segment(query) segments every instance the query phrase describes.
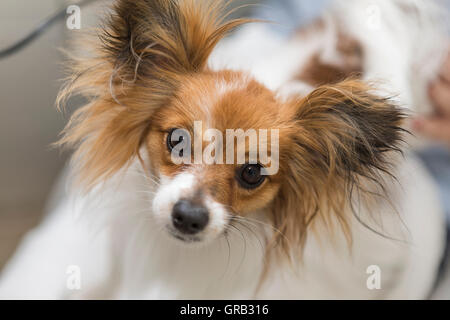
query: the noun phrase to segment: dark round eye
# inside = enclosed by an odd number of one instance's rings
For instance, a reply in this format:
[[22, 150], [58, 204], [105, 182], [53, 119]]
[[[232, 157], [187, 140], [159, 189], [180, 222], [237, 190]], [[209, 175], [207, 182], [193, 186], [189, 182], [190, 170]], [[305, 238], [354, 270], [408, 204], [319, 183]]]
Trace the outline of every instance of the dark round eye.
[[[186, 133], [184, 129], [180, 129], [174, 128], [170, 130], [167, 136], [166, 142], [168, 150], [171, 151], [172, 151], [174, 147], [183, 141], [187, 137]], [[183, 150], [180, 150], [180, 152], [179, 156], [182, 157], [183, 157]], [[177, 137], [174, 137], [174, 134], [177, 130]], [[180, 131], [182, 131], [182, 133], [180, 136]]]
[[261, 185], [265, 178], [265, 176], [261, 174], [261, 169], [262, 169], [261, 165], [257, 164], [247, 164], [243, 166], [238, 170], [237, 179], [242, 187], [249, 189], [252, 189], [257, 187]]

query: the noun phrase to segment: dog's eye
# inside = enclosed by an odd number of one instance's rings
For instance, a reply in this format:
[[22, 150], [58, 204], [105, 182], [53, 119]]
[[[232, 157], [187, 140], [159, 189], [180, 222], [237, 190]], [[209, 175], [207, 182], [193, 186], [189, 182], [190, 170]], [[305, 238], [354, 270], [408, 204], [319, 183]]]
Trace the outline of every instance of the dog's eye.
[[239, 169], [237, 175], [237, 179], [242, 187], [249, 189], [252, 189], [257, 187], [261, 185], [265, 178], [265, 176], [261, 174], [261, 169], [262, 169], [261, 165], [257, 164], [246, 164]]
[[[186, 130], [182, 129], [172, 128], [169, 132], [167, 136], [166, 142], [168, 150], [172, 151], [174, 147], [186, 139], [188, 139], [189, 136]], [[181, 157], [183, 157], [183, 151], [181, 148], [179, 155]]]

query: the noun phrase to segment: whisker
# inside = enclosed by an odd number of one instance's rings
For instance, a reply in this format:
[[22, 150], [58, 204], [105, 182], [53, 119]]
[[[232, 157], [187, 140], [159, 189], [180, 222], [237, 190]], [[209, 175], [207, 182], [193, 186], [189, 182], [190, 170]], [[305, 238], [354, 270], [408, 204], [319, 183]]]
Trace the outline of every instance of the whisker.
[[252, 218], [233, 215], [235, 216], [231, 216], [237, 221], [241, 221], [257, 227], [258, 226], [254, 224], [257, 223], [263, 226], [271, 228], [274, 231], [285, 239], [288, 246], [292, 248], [292, 245], [290, 241], [281, 230], [278, 229], [271, 225], [272, 224], [266, 223]]
[[241, 230], [232, 224], [229, 224], [229, 226], [233, 228], [239, 232], [242, 238], [244, 245], [244, 251], [241, 257], [241, 260], [238, 267], [236, 271], [237, 271], [241, 268], [245, 258], [247, 251], [247, 247], [246, 238]]
[[232, 221], [239, 224], [248, 230], [253, 234], [257, 241], [258, 241], [262, 256], [264, 256], [265, 251], [264, 246], [262, 243], [259, 235], [244, 223], [242, 221], [234, 220], [236, 221]]

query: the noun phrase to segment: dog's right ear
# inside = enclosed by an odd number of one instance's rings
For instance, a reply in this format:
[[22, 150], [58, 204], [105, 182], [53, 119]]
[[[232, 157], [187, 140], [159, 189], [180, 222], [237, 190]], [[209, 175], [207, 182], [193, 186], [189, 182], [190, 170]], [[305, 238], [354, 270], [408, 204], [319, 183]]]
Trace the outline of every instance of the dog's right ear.
[[209, 0], [118, 0], [98, 37], [82, 39], [78, 47], [82, 49], [81, 58], [72, 56], [71, 77], [58, 96], [58, 105], [63, 104], [72, 94], [82, 94], [89, 100], [89, 104], [76, 111], [65, 130], [59, 144], [77, 147], [74, 162], [81, 174], [81, 181], [88, 188], [109, 177], [126, 165], [138, 154], [149, 125], [150, 119], [154, 111], [168, 103], [185, 77], [205, 70], [208, 58], [218, 41], [234, 28], [248, 21], [244, 19], [226, 20], [223, 1]]

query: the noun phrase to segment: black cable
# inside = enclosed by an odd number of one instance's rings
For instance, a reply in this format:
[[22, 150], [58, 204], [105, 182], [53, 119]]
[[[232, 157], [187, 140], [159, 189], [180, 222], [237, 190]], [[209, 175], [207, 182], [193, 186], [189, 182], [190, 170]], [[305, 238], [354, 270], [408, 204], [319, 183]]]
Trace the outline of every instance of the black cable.
[[[52, 25], [57, 21], [65, 17], [67, 8], [64, 8], [54, 14], [45, 20], [36, 28], [25, 37], [9, 47], [0, 51], [0, 60], [18, 52], [24, 48], [31, 43], [48, 29]], [[82, 6], [86, 5], [97, 0], [83, 0], [76, 5]]]

